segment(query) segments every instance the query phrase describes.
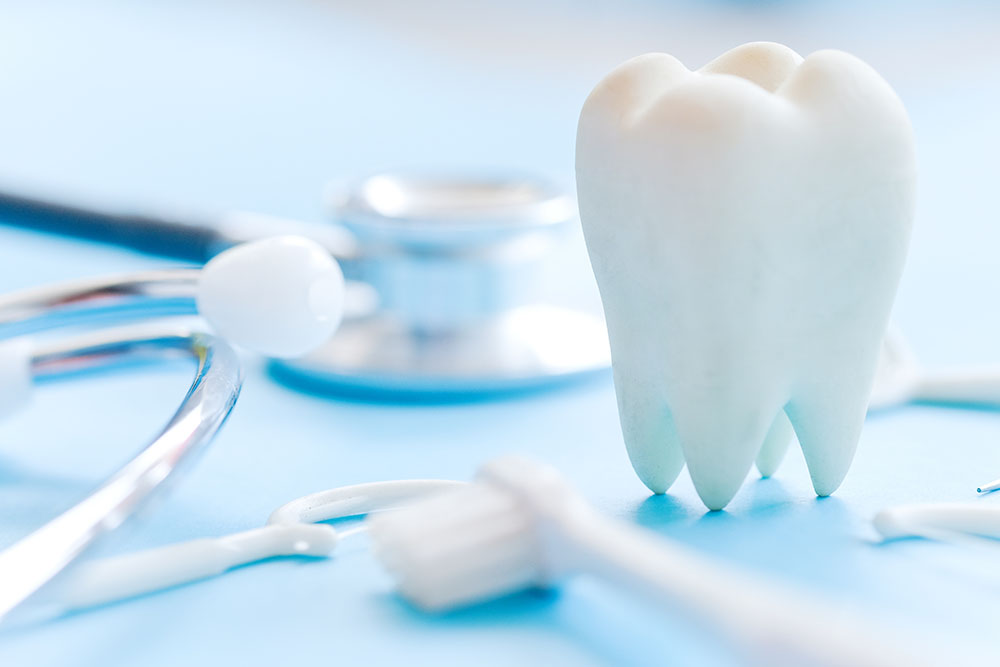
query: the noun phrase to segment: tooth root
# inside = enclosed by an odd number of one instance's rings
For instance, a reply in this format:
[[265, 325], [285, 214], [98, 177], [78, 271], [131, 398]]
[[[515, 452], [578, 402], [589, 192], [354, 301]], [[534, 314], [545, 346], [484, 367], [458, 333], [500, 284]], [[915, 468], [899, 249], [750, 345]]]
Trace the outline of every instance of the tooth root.
[[778, 409], [774, 407], [762, 410], [756, 402], [756, 393], [747, 391], [742, 400], [691, 400], [686, 396], [678, 403], [673, 403], [673, 411], [685, 458], [692, 481], [701, 499], [710, 510], [720, 510], [728, 504], [745, 480]]
[[794, 433], [792, 426], [784, 410], [781, 410], [773, 421], [759, 453], [756, 458], [756, 466], [761, 476], [765, 478], [772, 476], [777, 470], [786, 454]]
[[656, 391], [649, 388], [657, 385], [622, 374], [620, 366], [615, 368], [615, 381], [621, 425], [626, 448], [633, 467], [642, 482], [653, 492], [659, 494], [665, 493], [677, 478], [685, 463], [674, 421], [665, 399]]
[[864, 421], [871, 384], [871, 379], [853, 381], [850, 387], [815, 387], [794, 397], [786, 409], [789, 418], [800, 443], [809, 471], [814, 489], [818, 496], [829, 496], [839, 487], [847, 473], [853, 459]]

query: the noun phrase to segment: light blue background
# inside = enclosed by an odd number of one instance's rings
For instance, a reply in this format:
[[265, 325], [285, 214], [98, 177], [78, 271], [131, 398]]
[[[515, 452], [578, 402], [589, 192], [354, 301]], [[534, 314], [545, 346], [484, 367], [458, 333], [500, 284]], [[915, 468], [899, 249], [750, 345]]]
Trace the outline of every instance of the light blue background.
[[[0, 184], [113, 204], [247, 209], [319, 219], [323, 183], [393, 167], [513, 168], [545, 174], [571, 186], [576, 113], [593, 83], [620, 60], [648, 50], [669, 50], [696, 67], [727, 48], [756, 39], [782, 40], [803, 53], [830, 46], [851, 50], [875, 65], [896, 86], [913, 115], [921, 166], [919, 211], [913, 249], [897, 306], [897, 319], [927, 363], [999, 361], [997, 184], [1000, 12], [977, 3], [617, 3], [453, 3], [189, 2], [4, 3], [0, 8]], [[556, 465], [602, 509], [727, 559], [861, 609], [960, 664], [996, 647], [997, 554], [913, 541], [877, 547], [868, 520], [878, 509], [900, 501], [977, 500], [974, 486], [1000, 475], [1000, 414], [916, 407], [870, 417], [853, 470], [835, 497], [816, 501], [797, 451], [771, 481], [751, 478], [726, 512], [706, 514], [684, 475], [667, 496], [651, 498], [632, 473], [621, 440], [610, 379], [496, 402], [436, 406], [384, 405], [307, 396], [273, 382], [251, 358], [244, 393], [229, 424], [197, 468], [142, 522], [105, 547], [114, 552], [260, 526], [273, 507], [306, 493], [343, 484], [406, 477], [469, 477], [480, 462], [503, 452], [526, 452]], [[739, 664], [724, 648], [674, 614], [655, 613], [586, 578], [572, 581], [556, 595], [524, 595], [445, 617], [423, 617], [400, 602], [359, 539], [329, 562], [273, 561], [207, 581], [0, 636], [0, 665], [355, 664]], [[92, 488], [168, 418], [190, 375], [180, 368], [47, 386], [28, 410], [0, 426], [0, 545], [9, 544]], [[127, 252], [0, 228], [0, 289], [166, 264]], [[587, 294], [593, 296], [584, 263], [569, 262]]]

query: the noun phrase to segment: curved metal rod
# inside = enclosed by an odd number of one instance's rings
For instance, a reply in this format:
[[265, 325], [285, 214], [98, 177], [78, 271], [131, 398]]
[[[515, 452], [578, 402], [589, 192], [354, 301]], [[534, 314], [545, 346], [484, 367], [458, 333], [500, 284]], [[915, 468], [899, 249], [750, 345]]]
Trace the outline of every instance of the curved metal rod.
[[70, 509], [0, 553], [0, 621], [59, 573], [100, 536], [115, 529], [170, 478], [182, 463], [187, 462], [215, 436], [227, 418], [239, 395], [242, 379], [238, 357], [229, 346], [219, 339], [204, 333], [145, 325], [100, 332], [37, 348], [31, 360], [34, 379], [62, 377], [84, 370], [178, 353], [193, 357], [198, 365], [194, 379], [178, 410], [155, 439], [94, 492]]

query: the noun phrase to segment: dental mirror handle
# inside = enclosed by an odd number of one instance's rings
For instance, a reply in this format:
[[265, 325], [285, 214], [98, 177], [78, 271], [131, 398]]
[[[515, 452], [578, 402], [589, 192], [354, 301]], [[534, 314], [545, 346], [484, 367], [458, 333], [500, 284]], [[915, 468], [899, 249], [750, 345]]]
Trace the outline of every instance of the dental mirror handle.
[[1000, 406], [1000, 365], [992, 365], [927, 373], [918, 379], [912, 393], [913, 400], [938, 403], [980, 405], [987, 406]]
[[331, 526], [323, 524], [293, 524], [289, 525], [272, 525], [219, 538], [198, 539], [124, 555], [85, 562], [78, 566], [52, 594], [60, 608], [70, 610], [111, 602], [219, 575], [234, 567], [277, 556], [307, 556], [326, 557], [332, 554], [338, 540], [337, 533]]

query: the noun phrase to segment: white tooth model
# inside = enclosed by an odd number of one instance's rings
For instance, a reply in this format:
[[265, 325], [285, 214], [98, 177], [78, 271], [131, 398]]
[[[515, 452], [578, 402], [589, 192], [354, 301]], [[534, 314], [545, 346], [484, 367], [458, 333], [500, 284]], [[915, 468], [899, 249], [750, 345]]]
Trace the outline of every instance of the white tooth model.
[[629, 455], [639, 477], [653, 492], [665, 493], [686, 463], [699, 495], [709, 509], [722, 509], [738, 490], [755, 459], [762, 474], [771, 474], [780, 462], [795, 427], [817, 495], [829, 495], [840, 485], [852, 461], [873, 382], [881, 343], [907, 251], [913, 214], [915, 171], [912, 132], [905, 109], [889, 85], [869, 66], [847, 53], [821, 50], [804, 59], [778, 43], [751, 43], [727, 52], [695, 73], [667, 54], [649, 54], [627, 61], [603, 79], [587, 99], [579, 120], [576, 165], [580, 214], [608, 325], [620, 419]]

